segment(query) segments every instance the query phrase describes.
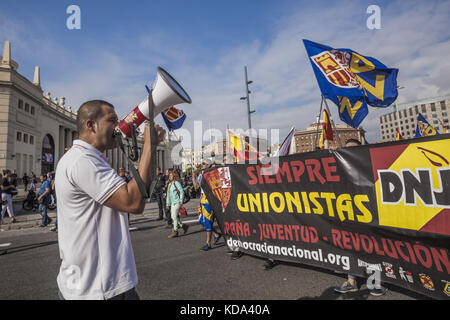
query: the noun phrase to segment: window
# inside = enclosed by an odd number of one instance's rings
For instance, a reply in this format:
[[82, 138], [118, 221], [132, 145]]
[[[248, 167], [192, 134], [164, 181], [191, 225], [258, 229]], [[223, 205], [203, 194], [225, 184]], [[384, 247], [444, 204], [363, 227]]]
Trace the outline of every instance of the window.
[[[417, 104], [415, 107], [415, 114], [417, 115], [419, 113]], [[412, 117], [412, 112], [410, 114]]]
[[437, 114], [433, 113], [435, 114], [432, 114], [432, 118], [437, 118]]
[[431, 111], [434, 112], [436, 111], [435, 103], [431, 103]]
[[25, 112], [29, 112], [29, 108], [31, 106], [27, 103], [25, 103]]
[[435, 121], [434, 119], [433, 124], [438, 124], [439, 123], [436, 119]]
[[28, 143], [28, 134], [24, 134], [23, 137], [23, 141], [24, 143]]
[[405, 119], [405, 123], [408, 123], [408, 119]]
[[396, 113], [393, 113], [393, 116], [394, 120], [397, 120]]
[[425, 104], [422, 104], [421, 107], [422, 113], [425, 113], [426, 112], [426, 108]]
[[412, 108], [410, 109], [409, 110], [409, 115], [412, 116], [413, 116], [413, 112]]
[[21, 132], [17, 132], [17, 136], [16, 137], [17, 141], [22, 141], [22, 133]]
[[407, 110], [405, 109], [403, 113], [403, 114], [406, 119], [407, 115]]
[[30, 144], [33, 145], [34, 143], [34, 136], [30, 135]]
[[30, 111], [33, 116], [35, 113], [35, 107], [33, 106], [31, 106], [31, 110]]
[[441, 101], [440, 103], [441, 107], [441, 110], [446, 110], [446, 106], [445, 101]]
[[383, 117], [380, 117], [380, 124], [383, 123]]
[[18, 107], [19, 109], [23, 109], [23, 101], [19, 99], [18, 103]]
[[406, 125], [406, 129], [409, 129], [409, 125]]

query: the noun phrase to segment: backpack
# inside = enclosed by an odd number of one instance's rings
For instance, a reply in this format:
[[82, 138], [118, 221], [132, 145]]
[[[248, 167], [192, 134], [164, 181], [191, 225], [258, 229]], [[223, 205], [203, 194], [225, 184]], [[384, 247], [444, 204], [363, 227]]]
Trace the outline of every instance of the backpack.
[[[183, 190], [184, 194], [183, 204], [184, 204], [190, 201], [190, 197], [188, 192], [185, 190]], [[175, 189], [179, 197], [180, 197], [180, 192], [176, 186], [175, 184]]]

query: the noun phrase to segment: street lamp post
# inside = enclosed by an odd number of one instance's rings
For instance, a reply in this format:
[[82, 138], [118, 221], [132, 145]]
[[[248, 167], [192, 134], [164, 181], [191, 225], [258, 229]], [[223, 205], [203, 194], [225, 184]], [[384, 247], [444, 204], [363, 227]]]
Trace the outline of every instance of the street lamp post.
[[246, 95], [245, 97], [241, 97], [240, 100], [247, 100], [247, 105], [248, 121], [248, 125], [250, 130], [251, 128], [251, 114], [255, 112], [255, 110], [250, 110], [249, 94], [251, 93], [251, 92], [248, 87], [249, 84], [253, 83], [253, 81], [249, 81], [248, 79], [247, 70], [247, 66], [244, 67], [245, 75], [245, 81], [246, 91]]

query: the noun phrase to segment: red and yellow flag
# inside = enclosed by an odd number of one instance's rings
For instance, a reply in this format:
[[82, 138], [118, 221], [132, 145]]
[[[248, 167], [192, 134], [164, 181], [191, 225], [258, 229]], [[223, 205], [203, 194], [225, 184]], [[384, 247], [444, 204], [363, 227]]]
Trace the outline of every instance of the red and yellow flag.
[[327, 112], [325, 108], [323, 111], [323, 116], [322, 131], [319, 140], [319, 148], [324, 149], [322, 148], [328, 149], [328, 141], [332, 141], [334, 140], [334, 136], [331, 124], [328, 113]]
[[326, 110], [324, 108], [323, 113], [323, 125], [322, 123], [323, 131], [323, 139], [324, 141], [327, 140], [331, 141], [334, 140], [334, 136], [332, 128], [330, 118], [329, 120], [329, 116]]
[[396, 131], [396, 141], [400, 140], [404, 140], [403, 136], [400, 134], [399, 128], [397, 128]]
[[242, 137], [238, 135], [232, 133], [231, 130], [228, 130], [229, 151], [233, 156], [233, 161], [234, 163], [242, 161], [261, 159], [263, 156], [250, 144]]

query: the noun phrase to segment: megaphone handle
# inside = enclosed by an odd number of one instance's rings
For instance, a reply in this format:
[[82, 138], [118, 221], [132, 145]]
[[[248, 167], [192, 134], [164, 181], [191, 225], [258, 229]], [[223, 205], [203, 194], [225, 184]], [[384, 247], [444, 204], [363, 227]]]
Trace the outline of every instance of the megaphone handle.
[[149, 196], [151, 197], [155, 186], [156, 176], [156, 167], [157, 163], [156, 154], [157, 145], [156, 144], [156, 134], [154, 118], [154, 104], [152, 96], [153, 89], [150, 89], [148, 96], [149, 118], [150, 133], [151, 151], [151, 157], [150, 161], [151, 165], [150, 170], [151, 183], [150, 185]]
[[130, 131], [131, 135], [132, 143], [131, 151], [129, 156], [130, 160], [134, 162], [138, 160], [139, 156], [136, 133], [136, 128], [135, 124], [131, 124], [130, 127]]

